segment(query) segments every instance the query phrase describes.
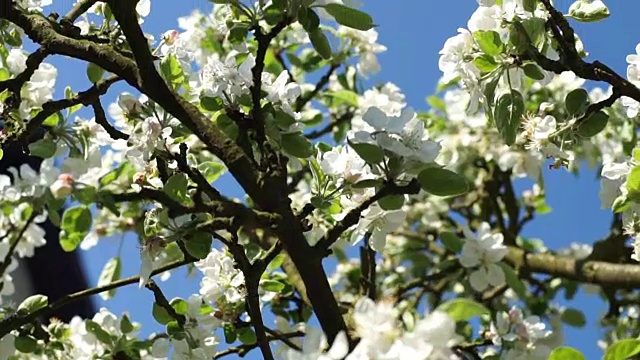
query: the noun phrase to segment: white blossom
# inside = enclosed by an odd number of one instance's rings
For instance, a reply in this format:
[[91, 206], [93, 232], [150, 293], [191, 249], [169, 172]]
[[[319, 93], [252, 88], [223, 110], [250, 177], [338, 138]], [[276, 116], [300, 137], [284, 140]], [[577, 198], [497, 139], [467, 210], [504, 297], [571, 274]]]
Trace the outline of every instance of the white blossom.
[[503, 243], [503, 235], [500, 233], [492, 233], [489, 223], [484, 222], [479, 226], [475, 236], [468, 228], [464, 228], [465, 236], [465, 241], [460, 258], [461, 265], [465, 267], [475, 269], [470, 273], [469, 281], [474, 290], [478, 291], [482, 291], [491, 286], [497, 286], [502, 285], [505, 281], [505, 275], [503, 270], [496, 264], [505, 257], [508, 252], [507, 248]]

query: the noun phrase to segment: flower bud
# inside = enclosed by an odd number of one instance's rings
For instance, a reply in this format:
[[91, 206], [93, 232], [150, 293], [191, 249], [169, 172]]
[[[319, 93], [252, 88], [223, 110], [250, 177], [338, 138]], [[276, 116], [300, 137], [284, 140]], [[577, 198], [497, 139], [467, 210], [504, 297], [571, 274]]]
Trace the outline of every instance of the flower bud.
[[73, 175], [66, 173], [64, 173], [59, 175], [56, 181], [50, 186], [50, 190], [55, 199], [60, 199], [64, 198], [69, 195], [70, 195], [73, 190], [74, 180]]
[[162, 35], [162, 38], [165, 44], [169, 45], [173, 45], [177, 39], [179, 35], [179, 32], [176, 30], [169, 30]]

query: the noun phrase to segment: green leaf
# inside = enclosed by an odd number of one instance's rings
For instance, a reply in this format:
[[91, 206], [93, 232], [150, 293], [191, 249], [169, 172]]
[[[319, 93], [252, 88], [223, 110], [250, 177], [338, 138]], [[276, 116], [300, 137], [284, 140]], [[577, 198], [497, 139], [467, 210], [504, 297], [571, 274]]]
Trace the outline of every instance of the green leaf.
[[[56, 112], [45, 119], [43, 123], [44, 126], [54, 127], [55, 126], [62, 122], [64, 122], [64, 118], [60, 112]], [[69, 114], [73, 113], [70, 111], [74, 109], [78, 109], [83, 106], [80, 103], [79, 106], [73, 106], [75, 107], [68, 108], [68, 114]]]
[[181, 298], [175, 298], [170, 301], [170, 304], [177, 314], [179, 314], [183, 315], [187, 314], [189, 305], [187, 301]]
[[[97, 286], [101, 286], [112, 283], [120, 278], [122, 269], [120, 256], [110, 258], [104, 266], [98, 280]], [[116, 289], [111, 289], [113, 290], [106, 291], [99, 294], [103, 300], [107, 300], [115, 295]]]
[[502, 269], [505, 274], [505, 279], [508, 286], [522, 299], [526, 299], [527, 295], [527, 291], [526, 287], [517, 274], [513, 268], [509, 265], [503, 262], [499, 262], [498, 264]]
[[225, 341], [227, 344], [231, 344], [235, 342], [237, 339], [237, 333], [235, 327], [230, 323], [225, 323], [223, 327], [224, 337], [225, 335]]
[[95, 187], [88, 185], [84, 185], [75, 188], [73, 194], [74, 198], [78, 200], [81, 204], [86, 205], [90, 205], [96, 202], [97, 198], [97, 192]]
[[581, 88], [579, 88], [572, 91], [566, 95], [565, 102], [565, 106], [569, 114], [574, 116], [583, 113], [589, 105], [589, 96], [586, 90]]
[[319, 27], [313, 31], [309, 33], [309, 37], [312, 44], [314, 48], [323, 59], [330, 59], [332, 55], [332, 50], [328, 39], [324, 33]]
[[333, 106], [337, 106], [342, 104], [346, 104], [351, 106], [358, 107], [358, 94], [352, 91], [348, 90], [340, 90], [327, 94], [334, 98], [334, 100], [332, 103]]
[[384, 183], [380, 180], [374, 179], [366, 179], [368, 180], [363, 180], [356, 183], [351, 186], [354, 188], [359, 189], [364, 188], [368, 188], [382, 186], [383, 184]]
[[212, 97], [202, 96], [200, 99], [200, 104], [203, 109], [210, 112], [214, 112], [220, 110], [224, 108], [224, 103], [221, 98], [217, 97]]
[[426, 168], [419, 173], [417, 178], [422, 188], [429, 193], [439, 196], [454, 196], [461, 195], [467, 192], [472, 188], [464, 177], [452, 171], [446, 169], [435, 167], [430, 168]]
[[46, 159], [51, 157], [55, 154], [57, 147], [57, 143], [53, 140], [48, 138], [44, 138], [29, 144], [28, 147], [31, 155], [40, 157]]
[[286, 285], [279, 281], [266, 279], [267, 280], [264, 280], [260, 281], [260, 285], [265, 291], [278, 292], [282, 291], [285, 287], [285, 286]]
[[572, 308], [568, 308], [564, 310], [561, 316], [561, 320], [565, 323], [574, 327], [581, 328], [585, 326], [586, 322], [585, 316], [582, 311]]
[[446, 103], [440, 97], [433, 95], [426, 98], [427, 103], [433, 108], [438, 110], [444, 113], [446, 112]]
[[368, 30], [377, 25], [375, 25], [371, 16], [363, 12], [341, 4], [335, 3], [331, 3], [323, 6], [326, 11], [340, 24], [345, 26], [364, 31]]
[[120, 325], [120, 330], [125, 334], [127, 334], [135, 330], [134, 326], [131, 322], [128, 315], [127, 314], [123, 314], [121, 318]]
[[517, 90], [512, 90], [512, 91], [504, 94], [497, 100], [494, 116], [497, 128], [501, 136], [507, 145], [512, 145], [515, 141], [525, 109], [522, 95]]
[[218, 162], [211, 161], [207, 161], [199, 164], [198, 169], [203, 175], [206, 179], [208, 183], [213, 183], [223, 174], [226, 169], [224, 165]]
[[48, 296], [36, 294], [29, 297], [22, 301], [22, 303], [17, 307], [17, 312], [21, 314], [30, 314], [48, 306]]
[[379, 200], [378, 203], [383, 210], [396, 210], [401, 208], [404, 204], [405, 199], [404, 195], [388, 195]]
[[282, 135], [281, 142], [282, 148], [288, 153], [296, 157], [301, 158], [309, 158], [315, 154], [315, 149], [312, 144], [303, 134], [299, 133], [290, 133]]
[[62, 216], [61, 225], [60, 243], [63, 250], [67, 251], [67, 252], [75, 250], [80, 243], [89, 231], [92, 223], [92, 216], [88, 207], [84, 206], [76, 206], [67, 209]]
[[540, 67], [535, 64], [531, 63], [527, 63], [529, 64], [526, 64], [522, 67], [525, 74], [527, 76], [532, 79], [536, 80], [540, 80], [544, 79], [544, 74], [540, 68]]
[[179, 325], [177, 321], [173, 320], [166, 324], [166, 332], [169, 336], [178, 340], [186, 339], [187, 335], [183, 327]]
[[384, 159], [385, 155], [383, 149], [378, 146], [372, 144], [364, 143], [354, 143], [348, 140], [349, 146], [366, 162], [372, 164], [376, 164], [381, 163]]
[[157, 322], [163, 325], [166, 325], [175, 319], [170, 315], [166, 309], [154, 302], [153, 304], [152, 311], [152, 315]]
[[625, 211], [632, 205], [632, 201], [626, 196], [625, 195], [621, 195], [615, 199], [612, 205], [612, 211], [615, 213], [620, 213]]
[[198, 231], [192, 234], [188, 240], [184, 241], [187, 252], [192, 256], [198, 259], [202, 259], [206, 258], [211, 251], [212, 238], [210, 234], [202, 231]]
[[300, 7], [298, 14], [298, 21], [308, 33], [315, 31], [319, 27], [320, 23], [320, 19], [318, 15], [312, 9], [304, 7]]
[[245, 24], [237, 23], [229, 30], [227, 38], [231, 44], [238, 45], [246, 41], [247, 39], [249, 29]]
[[606, 128], [608, 123], [609, 117], [605, 112], [600, 110], [592, 115], [586, 119], [578, 126], [577, 130], [578, 134], [584, 137], [592, 137], [596, 135]]
[[188, 197], [187, 191], [188, 187], [188, 179], [186, 174], [182, 173], [176, 173], [169, 178], [166, 183], [164, 187], [164, 192], [172, 198], [172, 199], [182, 203], [187, 201]]
[[440, 234], [440, 239], [444, 246], [448, 249], [455, 253], [460, 253], [463, 247], [464, 241], [455, 234], [451, 232], [444, 232]]
[[552, 351], [550, 355], [549, 360], [585, 360], [584, 355], [579, 351], [573, 348], [569, 347], [558, 347]]
[[0, 160], [2, 160], [3, 156], [3, 149], [0, 148]]
[[537, 6], [537, 1], [539, 0], [523, 0], [522, 5], [524, 10], [530, 12], [534, 12]]
[[160, 67], [161, 73], [163, 77], [174, 90], [178, 90], [185, 80], [185, 76], [183, 72], [182, 68], [179, 62], [173, 54], [165, 56], [160, 63]]
[[577, 0], [570, 6], [568, 16], [578, 21], [583, 22], [596, 22], [608, 18], [610, 15], [610, 11], [603, 2], [594, 2], [591, 0]]
[[14, 339], [14, 343], [15, 349], [22, 353], [32, 353], [38, 348], [38, 344], [36, 339], [30, 335], [20, 335]]
[[108, 345], [113, 345], [113, 340], [112, 336], [97, 323], [95, 321], [87, 319], [85, 322], [85, 326], [87, 331], [92, 334], [100, 341]]
[[528, 19], [512, 24], [510, 30], [509, 42], [517, 51], [522, 52], [526, 51], [527, 47], [527, 36], [535, 48], [539, 49], [546, 39], [545, 34], [546, 31], [545, 26], [545, 19], [534, 17], [529, 19]]
[[640, 201], [640, 166], [635, 166], [631, 171], [627, 179], [627, 183], [626, 188], [627, 186], [628, 193], [627, 197], [634, 202], [639, 203]]
[[473, 60], [473, 63], [481, 72], [488, 73], [492, 71], [498, 67], [498, 65], [493, 57], [489, 56], [490, 55], [483, 54]]
[[244, 328], [240, 328], [237, 330], [238, 336], [238, 338], [243, 344], [247, 345], [251, 345], [256, 343], [257, 341], [257, 337], [255, 333], [251, 327], [242, 327]]
[[504, 45], [501, 40], [500, 36], [497, 32], [489, 30], [490, 31], [480, 31], [473, 32], [473, 36], [475, 39], [482, 52], [492, 57], [498, 55], [502, 53], [504, 49]]
[[214, 121], [219, 128], [227, 135], [232, 139], [237, 139], [239, 131], [237, 124], [226, 114], [222, 113], [217, 113], [217, 115], [214, 115]]
[[464, 298], [457, 298], [444, 302], [435, 309], [437, 310], [445, 312], [456, 322], [461, 321], [467, 321], [477, 316], [486, 314], [490, 314], [490, 310], [483, 305], [473, 300]]
[[100, 80], [101, 80], [105, 73], [105, 70], [98, 66], [93, 63], [89, 62], [87, 66], [86, 73], [88, 78], [92, 83], [96, 83]]
[[607, 348], [604, 355], [602, 359], [605, 360], [624, 360], [635, 355], [640, 354], [640, 340], [636, 339], [624, 339], [618, 341]]
[[279, 268], [283, 263], [286, 257], [286, 255], [282, 253], [280, 254], [279, 254], [268, 264], [267, 269], [269, 271], [273, 271]]

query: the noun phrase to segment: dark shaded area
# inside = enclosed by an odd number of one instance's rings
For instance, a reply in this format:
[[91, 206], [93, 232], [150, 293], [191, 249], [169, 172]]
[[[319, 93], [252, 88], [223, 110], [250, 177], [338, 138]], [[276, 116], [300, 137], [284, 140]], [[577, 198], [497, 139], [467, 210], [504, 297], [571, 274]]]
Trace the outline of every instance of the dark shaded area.
[[[88, 288], [88, 283], [80, 259], [79, 252], [64, 252], [59, 244], [59, 229], [48, 220], [39, 224], [46, 232], [46, 245], [35, 250], [35, 257], [24, 259], [32, 284], [35, 293], [48, 296], [50, 303], [66, 295]], [[0, 174], [12, 175], [6, 170], [11, 167], [17, 168], [26, 163], [34, 169], [39, 169], [41, 158], [29, 156], [23, 152], [22, 147], [14, 142], [3, 146], [4, 155], [0, 163]], [[49, 317], [55, 317], [66, 322], [76, 315], [84, 318], [91, 317], [95, 314], [95, 306], [91, 298], [82, 299], [51, 312]]]

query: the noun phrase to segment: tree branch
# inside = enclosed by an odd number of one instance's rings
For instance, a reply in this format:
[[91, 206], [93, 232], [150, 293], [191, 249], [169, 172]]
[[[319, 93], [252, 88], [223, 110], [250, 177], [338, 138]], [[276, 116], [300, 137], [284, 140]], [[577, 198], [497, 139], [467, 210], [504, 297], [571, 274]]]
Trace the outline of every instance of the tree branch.
[[339, 68], [340, 64], [338, 63], [332, 63], [327, 71], [321, 78], [318, 82], [313, 90], [305, 95], [299, 98], [297, 102], [296, 101], [295, 111], [298, 112], [302, 110], [306, 104], [314, 98], [328, 83], [331, 77], [335, 71]]
[[[67, 295], [56, 301], [32, 313], [24, 315], [16, 314], [4, 320], [0, 321], [0, 339], [11, 331], [34, 321], [40, 317], [45, 315], [63, 306], [86, 297], [99, 294], [110, 290], [133, 284], [138, 284], [140, 276], [133, 276], [131, 277], [115, 281], [111, 283]], [[155, 270], [151, 274], [151, 276], [189, 264], [192, 261], [182, 260], [178, 260]]]
[[122, 79], [116, 76], [112, 76], [101, 80], [94, 84], [91, 88], [79, 93], [75, 97], [68, 99], [63, 99], [45, 102], [42, 106], [42, 110], [33, 118], [28, 122], [25, 130], [19, 136], [19, 141], [23, 143], [27, 142], [31, 137], [42, 125], [47, 118], [59, 111], [80, 104], [87, 106], [93, 104], [100, 96], [105, 94], [111, 85], [121, 80]]
[[394, 183], [388, 183], [381, 188], [377, 193], [352, 210], [339, 222], [331, 229], [327, 233], [316, 245], [315, 247], [322, 256], [326, 256], [329, 248], [333, 245], [344, 232], [352, 226], [358, 223], [363, 212], [377, 201], [389, 195], [404, 194], [417, 194], [420, 190], [420, 186], [416, 179], [403, 186], [399, 186]]

